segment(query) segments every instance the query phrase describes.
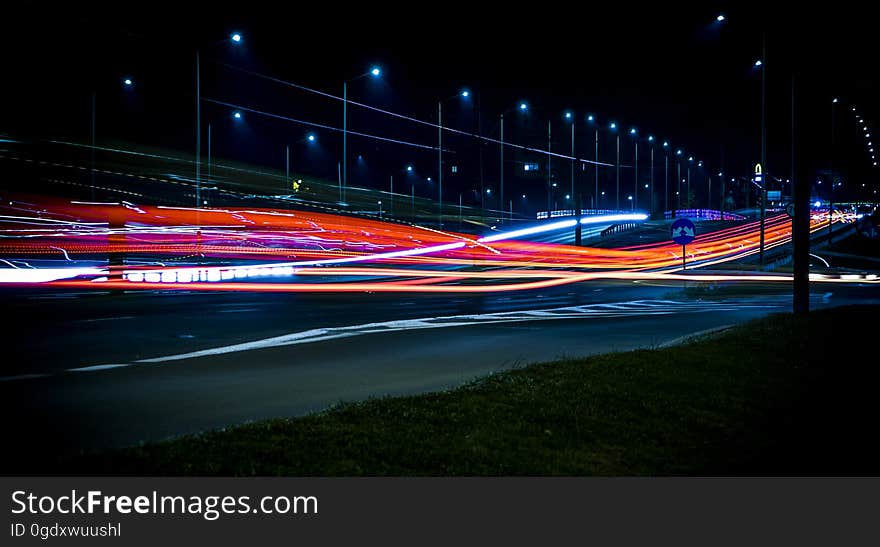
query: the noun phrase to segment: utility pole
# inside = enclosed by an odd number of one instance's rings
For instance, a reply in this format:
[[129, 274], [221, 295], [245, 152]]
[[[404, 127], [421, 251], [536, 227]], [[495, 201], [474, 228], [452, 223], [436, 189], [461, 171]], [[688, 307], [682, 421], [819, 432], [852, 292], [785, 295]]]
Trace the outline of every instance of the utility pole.
[[616, 157], [617, 155], [616, 164], [616, 199], [615, 208], [618, 212], [620, 209], [620, 168], [620, 138], [618, 132], [616, 139]]
[[831, 107], [831, 145], [829, 166], [830, 178], [829, 205], [828, 244], [829, 250], [832, 246], [833, 194], [835, 179], [833, 170], [835, 147], [835, 104], [838, 99], [833, 99]]
[[196, 50], [195, 66], [196, 64], [196, 163], [195, 168], [196, 196], [196, 207], [199, 207], [201, 203], [200, 194], [200, 154], [201, 150], [200, 99], [200, 65], [199, 52]]
[[91, 168], [90, 172], [91, 194], [91, 198], [94, 202], [95, 196], [95, 167], [96, 141], [95, 137], [96, 133], [96, 94], [94, 91], [91, 96], [91, 119], [90, 130], [91, 152]]
[[503, 203], [504, 189], [504, 112], [500, 116], [500, 195]]
[[574, 187], [574, 161], [575, 129], [575, 123], [576, 122], [572, 121], [571, 126], [571, 155], [572, 159], [570, 161], [570, 184], [571, 188], [570, 193], [571, 198], [573, 201], [575, 196]]
[[594, 209], [598, 212], [599, 207], [598, 203], [599, 195], [599, 171], [598, 173], [599, 165], [598, 149], [599, 145], [599, 136], [598, 125], [595, 130], [595, 158], [596, 164], [594, 165], [595, 175], [595, 184], [594, 205]]
[[343, 83], [343, 146], [342, 169], [342, 173], [339, 179], [339, 188], [340, 202], [345, 202], [343, 188], [347, 183], [347, 81]]
[[[762, 33], [762, 60], [761, 71], [762, 75], [761, 82], [762, 90], [761, 94], [762, 98], [761, 122], [762, 126], [761, 151], [761, 164], [764, 172], [770, 174], [766, 166], [766, 96], [765, 92], [766, 86], [766, 33]], [[763, 188], [759, 190], [761, 194], [760, 223], [760, 265], [763, 266], [765, 262], [764, 252], [765, 240], [765, 219], [766, 213], [767, 183], [769, 179], [764, 181]]]
[[210, 179], [212, 175], [212, 127], [209, 122], [207, 125], [208, 140], [207, 147], [207, 170], [208, 178]]
[[638, 177], [638, 137], [636, 137], [635, 142], [635, 155], [634, 166], [635, 170], [634, 175], [634, 182], [633, 207], [633, 212], [637, 204], [638, 194], [638, 186], [639, 182]]
[[650, 214], [653, 216], [655, 208], [654, 201], [654, 146], [652, 142], [650, 152], [650, 168], [651, 172], [650, 179]]
[[441, 229], [443, 224], [442, 211], [442, 178], [443, 174], [442, 161], [442, 101], [438, 101], [438, 193], [439, 191], [438, 200], [438, 224]]
[[547, 158], [547, 181], [548, 203], [548, 219], [551, 209], [552, 211], [552, 198], [551, 194], [552, 190], [551, 169], [551, 122], [552, 121], [548, 120], [547, 129], [548, 144], [547, 149], [548, 153]]
[[793, 73], [791, 89], [791, 171], [792, 189], [795, 214], [792, 220], [793, 226], [793, 265], [794, 269], [793, 290], [793, 313], [798, 314], [806, 314], [809, 310], [809, 252], [810, 248], [809, 227], [810, 216], [809, 203], [809, 184], [805, 176], [799, 181], [796, 171], [795, 156], [796, 152], [795, 129], [795, 79]]

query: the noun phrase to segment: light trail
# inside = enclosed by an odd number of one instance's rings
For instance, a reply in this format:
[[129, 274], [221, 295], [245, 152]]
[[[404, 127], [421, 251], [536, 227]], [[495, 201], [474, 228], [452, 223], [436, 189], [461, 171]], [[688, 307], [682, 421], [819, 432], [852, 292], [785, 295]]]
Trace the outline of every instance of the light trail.
[[[376, 220], [297, 210], [167, 207], [121, 203], [70, 202], [59, 199], [30, 199], [5, 199], [0, 208], [0, 259], [7, 264], [34, 257], [62, 255], [75, 265], [69, 268], [0, 268], [0, 283], [99, 288], [345, 292], [489, 292], [526, 290], [594, 280], [659, 280], [784, 282], [791, 277], [758, 275], [712, 276], [680, 273], [681, 247], [668, 241], [615, 249], [581, 247], [517, 240], [528, 235], [574, 228], [579, 221], [573, 218], [481, 237]], [[758, 253], [758, 222], [750, 222], [699, 236], [687, 249], [691, 268], [707, 267]], [[771, 249], [791, 241], [791, 222], [784, 214], [766, 219], [765, 247]], [[645, 220], [643, 213], [586, 217], [580, 223], [595, 224]], [[812, 276], [814, 282], [876, 283], [876, 278], [870, 275], [851, 277]], [[125, 256], [145, 264], [94, 266], [97, 256]], [[814, 215], [810, 221], [813, 232], [828, 226], [828, 216]], [[197, 259], [201, 264], [149, 265], [175, 260]], [[370, 281], [351, 282], [350, 277], [367, 277]], [[288, 282], [298, 275], [309, 282]], [[835, 215], [835, 221], [848, 221], [844, 215]]]

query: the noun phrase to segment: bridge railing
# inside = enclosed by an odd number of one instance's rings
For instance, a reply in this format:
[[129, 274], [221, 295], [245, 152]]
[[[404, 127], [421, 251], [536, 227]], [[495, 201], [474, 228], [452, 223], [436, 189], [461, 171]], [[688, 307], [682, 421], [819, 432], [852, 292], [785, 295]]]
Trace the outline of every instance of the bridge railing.
[[550, 218], [566, 217], [579, 215], [584, 216], [613, 215], [616, 214], [625, 214], [632, 213], [632, 210], [598, 209], [581, 209], [579, 214], [576, 209], [562, 209], [564, 210], [542, 211], [537, 212], [537, 220], [544, 220]]
[[684, 218], [695, 218], [707, 220], [746, 220], [745, 216], [725, 211], [722, 219], [722, 214], [720, 210], [706, 209], [680, 209], [672, 211], [667, 211], [663, 214], [665, 219]]

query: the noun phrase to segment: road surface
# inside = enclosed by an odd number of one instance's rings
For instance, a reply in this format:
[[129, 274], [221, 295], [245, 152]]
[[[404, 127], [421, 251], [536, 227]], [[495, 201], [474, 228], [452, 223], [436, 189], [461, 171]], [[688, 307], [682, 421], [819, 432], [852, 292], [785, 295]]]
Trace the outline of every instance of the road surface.
[[[690, 333], [740, 322], [790, 308], [789, 294], [766, 294], [709, 301], [675, 300], [674, 287], [586, 283], [574, 287], [513, 295], [455, 299], [427, 296], [346, 295], [342, 296], [245, 293], [141, 293], [114, 295], [41, 293], [4, 295], [4, 309], [18, 320], [8, 341], [0, 388], [9, 439], [16, 439], [14, 457], [38, 458], [152, 441], [271, 417], [304, 415], [340, 402], [440, 390], [460, 385], [479, 376], [527, 363], [655, 346]], [[841, 286], [813, 295], [813, 306], [878, 301], [877, 287]]]

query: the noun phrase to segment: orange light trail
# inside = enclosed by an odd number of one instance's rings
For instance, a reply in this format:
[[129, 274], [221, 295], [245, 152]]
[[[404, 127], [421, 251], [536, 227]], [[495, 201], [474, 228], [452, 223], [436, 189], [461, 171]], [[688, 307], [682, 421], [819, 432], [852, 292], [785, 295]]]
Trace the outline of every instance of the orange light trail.
[[[503, 239], [494, 231], [491, 242], [481, 242], [477, 236], [398, 223], [308, 211], [249, 208], [177, 208], [124, 203], [88, 203], [24, 196], [5, 197], [0, 207], [0, 256], [8, 265], [35, 257], [63, 257], [69, 262], [116, 254], [163, 266], [103, 266], [99, 273], [64, 279], [64, 269], [58, 269], [58, 277], [38, 284], [59, 287], [119, 289], [160, 289], [310, 292], [478, 292], [526, 290], [594, 280], [786, 281], [791, 277], [768, 275], [713, 276], [696, 274], [680, 275], [681, 247], [669, 241], [609, 249]], [[686, 249], [689, 267], [705, 267], [758, 253], [759, 223], [747, 222], [698, 236]], [[790, 242], [791, 222], [785, 214], [766, 218], [765, 248], [772, 248]], [[811, 277], [816, 282], [876, 282], [876, 278], [843, 278]], [[828, 226], [827, 215], [811, 216], [811, 232]], [[305, 276], [310, 282], [286, 282], [282, 277]], [[166, 264], [195, 258], [200, 265]], [[377, 279], [353, 282], [343, 278], [360, 276]], [[27, 279], [27, 271], [16, 271], [14, 280]], [[250, 278], [272, 278], [260, 283]]]

